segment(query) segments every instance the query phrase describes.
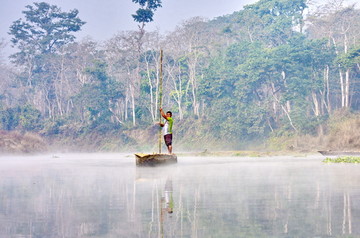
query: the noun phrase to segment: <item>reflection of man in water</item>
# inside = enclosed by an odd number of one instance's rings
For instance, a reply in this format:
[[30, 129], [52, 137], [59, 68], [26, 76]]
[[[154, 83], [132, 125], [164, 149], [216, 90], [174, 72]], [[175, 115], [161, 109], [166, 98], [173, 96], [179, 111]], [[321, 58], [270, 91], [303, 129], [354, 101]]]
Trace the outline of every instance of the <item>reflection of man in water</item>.
[[165, 220], [166, 215], [165, 217], [166, 212], [170, 215], [167, 217], [171, 219], [174, 207], [173, 192], [172, 180], [171, 179], [167, 179], [165, 185], [164, 194], [161, 198], [161, 203], [160, 208], [161, 206], [160, 215], [160, 234], [162, 234], [162, 237], [168, 237], [163, 235], [165, 234], [172, 231], [170, 220], [169, 219], [167, 223]]
[[173, 213], [174, 204], [173, 197], [173, 192], [172, 181], [168, 179], [167, 180], [165, 186], [164, 196], [165, 202], [165, 206], [167, 210], [168, 213]]
[[165, 186], [164, 195], [161, 199], [161, 215], [163, 215], [163, 212], [167, 211], [169, 214], [173, 213], [174, 206], [173, 193], [172, 180], [168, 179], [167, 180]]

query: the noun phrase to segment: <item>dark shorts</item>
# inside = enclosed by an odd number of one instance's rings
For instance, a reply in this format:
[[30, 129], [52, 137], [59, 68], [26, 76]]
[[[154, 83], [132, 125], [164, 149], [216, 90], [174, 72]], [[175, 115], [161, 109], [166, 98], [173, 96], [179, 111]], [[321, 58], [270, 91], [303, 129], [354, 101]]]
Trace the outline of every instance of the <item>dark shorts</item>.
[[166, 134], [168, 135], [164, 135], [164, 138], [166, 146], [172, 145], [172, 134]]

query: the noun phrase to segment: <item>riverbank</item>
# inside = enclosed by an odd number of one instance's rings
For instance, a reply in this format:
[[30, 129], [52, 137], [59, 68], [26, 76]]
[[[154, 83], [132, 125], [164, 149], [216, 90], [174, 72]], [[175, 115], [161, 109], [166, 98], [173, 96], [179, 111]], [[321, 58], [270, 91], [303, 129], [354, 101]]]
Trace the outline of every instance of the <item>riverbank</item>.
[[42, 137], [37, 134], [33, 133], [23, 133], [16, 131], [6, 131], [0, 130], [0, 153], [4, 154], [23, 153], [37, 153], [47, 151], [48, 147], [47, 143], [45, 141]]
[[[180, 155], [203, 156], [244, 156], [251, 157], [274, 156], [288, 155], [301, 156], [315, 154], [319, 151], [360, 151], [360, 116], [353, 114], [346, 115], [340, 114], [321, 126], [322, 130], [315, 135], [297, 135], [293, 134], [281, 135], [273, 135], [266, 139], [251, 142], [247, 141], [226, 141], [226, 139], [214, 138], [212, 134], [201, 130], [193, 130], [187, 125], [179, 125], [174, 135], [174, 152]], [[158, 126], [150, 126], [146, 127], [141, 127], [131, 129], [113, 130], [106, 132], [99, 131], [95, 129], [87, 131], [70, 129], [61, 129], [57, 134], [49, 135], [15, 131], [0, 131], [0, 153], [33, 153], [46, 151], [59, 152], [138, 152], [150, 153], [158, 151]], [[162, 142], [163, 151], [167, 150]]]

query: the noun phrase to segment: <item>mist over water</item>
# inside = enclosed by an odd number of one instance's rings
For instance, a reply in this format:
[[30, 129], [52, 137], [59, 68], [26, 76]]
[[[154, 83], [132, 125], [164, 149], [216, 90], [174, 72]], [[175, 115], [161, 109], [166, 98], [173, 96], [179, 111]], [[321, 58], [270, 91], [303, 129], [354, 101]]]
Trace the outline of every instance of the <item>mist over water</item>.
[[268, 157], [254, 158], [232, 157], [178, 157], [178, 164], [164, 167], [143, 168], [135, 167], [135, 156], [128, 154], [61, 154], [23, 157], [0, 157], [0, 237], [168, 237], [360, 237], [360, 166], [355, 164], [325, 164], [321, 162], [324, 157]]

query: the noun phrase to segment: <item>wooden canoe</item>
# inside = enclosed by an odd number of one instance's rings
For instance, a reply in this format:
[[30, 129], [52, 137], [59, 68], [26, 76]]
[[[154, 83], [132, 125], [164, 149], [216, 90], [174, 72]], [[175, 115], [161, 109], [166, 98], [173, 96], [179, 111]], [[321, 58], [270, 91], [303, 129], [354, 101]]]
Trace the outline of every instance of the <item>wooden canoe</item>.
[[325, 156], [360, 156], [360, 151], [336, 151], [328, 150], [326, 151], [317, 151], [320, 153]]
[[177, 156], [174, 154], [145, 154], [137, 153], [139, 154], [135, 154], [136, 160], [136, 165], [139, 166], [154, 166], [159, 165], [172, 164], [177, 163]]

